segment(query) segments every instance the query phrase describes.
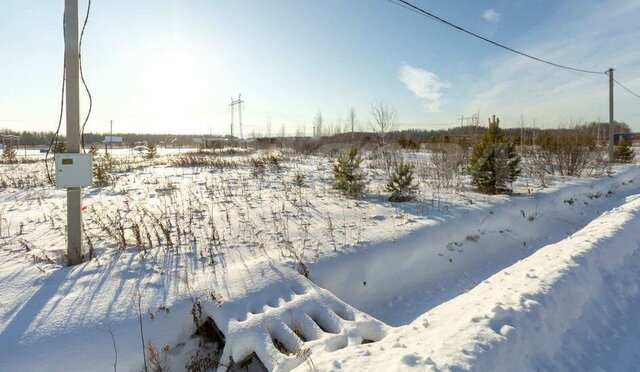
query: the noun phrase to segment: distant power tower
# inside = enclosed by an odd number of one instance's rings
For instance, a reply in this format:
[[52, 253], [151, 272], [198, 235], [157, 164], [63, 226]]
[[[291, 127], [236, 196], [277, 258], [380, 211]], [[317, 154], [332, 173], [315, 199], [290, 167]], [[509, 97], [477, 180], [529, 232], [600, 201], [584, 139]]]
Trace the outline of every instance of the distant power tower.
[[230, 130], [230, 134], [233, 139], [234, 133], [234, 125], [235, 109], [237, 105], [238, 111], [239, 129], [240, 133], [239, 137], [241, 140], [243, 136], [242, 133], [242, 104], [245, 102], [241, 98], [241, 93], [236, 101], [231, 97], [230, 110], [231, 115]]
[[468, 127], [466, 135], [472, 138], [475, 138], [480, 121], [480, 116], [478, 112], [469, 117], [465, 117], [463, 114], [458, 120], [460, 121], [460, 125], [463, 129], [466, 125], [467, 129]]

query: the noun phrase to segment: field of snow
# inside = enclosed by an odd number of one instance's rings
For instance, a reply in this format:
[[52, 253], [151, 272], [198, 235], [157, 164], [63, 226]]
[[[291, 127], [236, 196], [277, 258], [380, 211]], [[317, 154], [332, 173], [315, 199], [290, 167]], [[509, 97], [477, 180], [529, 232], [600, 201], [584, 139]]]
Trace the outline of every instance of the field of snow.
[[[634, 231], [638, 224], [640, 171], [635, 165], [615, 166], [611, 177], [578, 179], [557, 177], [550, 188], [537, 189], [533, 179], [522, 178], [514, 187], [515, 195], [487, 196], [472, 192], [466, 177], [453, 189], [437, 189], [423, 179], [418, 200], [407, 203], [389, 203], [384, 188], [386, 177], [376, 154], [366, 154], [365, 169], [371, 181], [366, 198], [349, 200], [332, 188], [332, 157], [276, 152], [238, 151], [207, 156], [207, 165], [177, 162], [185, 151], [161, 150], [159, 159], [149, 160], [123, 150], [116, 152], [112, 186], [85, 188], [83, 198], [86, 263], [73, 267], [65, 267], [65, 192], [48, 185], [42, 161], [0, 166], [0, 307], [0, 370], [144, 370], [146, 354], [147, 369], [194, 370], [265, 367], [270, 370], [400, 370], [414, 368], [495, 370], [608, 368], [613, 363], [623, 369], [639, 361], [640, 347], [630, 326], [638, 313], [638, 239]], [[429, 153], [404, 153], [413, 162], [429, 157]]]

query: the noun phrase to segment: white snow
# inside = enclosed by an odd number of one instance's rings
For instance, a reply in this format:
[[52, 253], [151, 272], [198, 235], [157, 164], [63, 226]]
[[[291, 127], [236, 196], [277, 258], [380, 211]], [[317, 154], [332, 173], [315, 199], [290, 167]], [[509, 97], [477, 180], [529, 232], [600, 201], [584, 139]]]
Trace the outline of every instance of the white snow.
[[368, 370], [476, 370], [480, 371], [539, 370], [634, 370], [640, 358], [640, 343], [637, 335], [640, 298], [637, 279], [640, 274], [640, 245], [636, 229], [640, 229], [640, 199], [634, 196], [631, 201], [602, 215], [568, 238], [542, 248], [530, 256], [491, 276], [469, 291], [428, 311], [407, 325], [394, 329], [380, 342], [313, 356], [314, 365], [320, 370]]
[[[414, 203], [389, 204], [384, 193], [384, 172], [374, 167], [375, 159], [366, 162], [371, 180], [369, 197], [356, 201], [346, 199], [331, 189], [331, 158], [286, 154], [280, 166], [258, 175], [248, 159], [260, 157], [262, 152], [219, 157], [226, 162], [219, 167], [178, 168], [166, 165], [172, 151], [152, 163], [124, 152], [114, 186], [84, 190], [85, 234], [95, 248], [96, 258], [75, 267], [62, 267], [65, 245], [65, 193], [46, 185], [41, 164], [0, 165], [0, 182], [8, 185], [0, 190], [0, 370], [114, 370], [143, 370], [139, 307], [145, 340], [161, 351], [163, 362], [173, 371], [184, 369], [199, 347], [192, 312], [199, 303], [203, 320], [210, 316], [226, 337], [220, 369], [255, 354], [269, 370], [379, 370], [430, 369], [519, 370], [632, 369], [640, 354], [636, 337], [638, 308], [637, 277], [640, 273], [635, 230], [638, 224], [640, 169], [633, 165], [616, 167], [613, 176], [596, 179], [556, 179], [554, 187], [538, 191], [526, 179], [515, 185], [519, 195], [490, 197], [470, 192], [441, 193], [422, 186], [422, 197]], [[298, 187], [292, 183], [296, 172], [306, 175], [306, 186]], [[169, 233], [173, 244], [168, 244], [163, 228]], [[308, 269], [309, 279], [300, 274]]]
[[[473, 287], [491, 274], [512, 264], [551, 242], [556, 242], [571, 234], [602, 213], [625, 202], [625, 197], [638, 191], [639, 178], [635, 167], [620, 172], [613, 178], [578, 180], [559, 188], [545, 190], [532, 195], [498, 199], [489, 207], [451, 209], [450, 213], [433, 219], [429, 225], [368, 247], [365, 251], [350, 252], [328, 258], [310, 267], [311, 279], [350, 304], [392, 325], [406, 324], [433, 307]], [[342, 285], [355, 282], [355, 287]]]

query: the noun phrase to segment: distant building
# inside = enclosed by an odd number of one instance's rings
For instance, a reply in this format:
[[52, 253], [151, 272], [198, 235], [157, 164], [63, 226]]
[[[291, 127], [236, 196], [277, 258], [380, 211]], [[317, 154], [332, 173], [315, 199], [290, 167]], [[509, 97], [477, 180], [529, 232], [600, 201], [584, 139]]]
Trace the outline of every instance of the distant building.
[[627, 144], [631, 145], [633, 142], [633, 134], [629, 133], [614, 133], [614, 145], [618, 145], [622, 138], [623, 139], [624, 139]]
[[109, 144], [113, 145], [114, 144], [118, 145], [122, 145], [123, 141], [123, 137], [119, 136], [105, 136], [104, 140], [103, 141], [104, 144]]
[[206, 137], [203, 137], [204, 148], [211, 149], [215, 149], [233, 146], [239, 143], [238, 139], [234, 137], [224, 136], [210, 136]]

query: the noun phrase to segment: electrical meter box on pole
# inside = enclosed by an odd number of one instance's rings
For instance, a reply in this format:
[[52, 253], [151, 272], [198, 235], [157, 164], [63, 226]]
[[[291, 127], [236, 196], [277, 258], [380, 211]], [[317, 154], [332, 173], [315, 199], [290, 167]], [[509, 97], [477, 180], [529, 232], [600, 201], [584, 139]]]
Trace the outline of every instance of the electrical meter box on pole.
[[93, 177], [92, 170], [92, 154], [72, 153], [59, 153], [55, 155], [55, 184], [57, 188], [75, 188], [91, 186]]

